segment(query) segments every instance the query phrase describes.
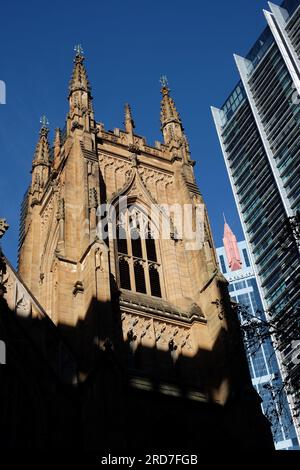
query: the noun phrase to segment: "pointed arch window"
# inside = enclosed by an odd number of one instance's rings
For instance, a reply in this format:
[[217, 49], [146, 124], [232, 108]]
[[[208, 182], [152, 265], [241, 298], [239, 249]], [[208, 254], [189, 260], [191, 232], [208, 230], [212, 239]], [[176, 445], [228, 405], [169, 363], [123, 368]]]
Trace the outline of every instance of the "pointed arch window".
[[128, 254], [127, 241], [126, 233], [122, 225], [118, 225], [117, 228], [117, 236], [118, 252], [124, 254]]
[[119, 283], [120, 287], [126, 289], [156, 297], [162, 297], [161, 270], [160, 255], [158, 249], [158, 244], [151, 232], [151, 225], [149, 220], [142, 210], [135, 206], [131, 206], [122, 213], [117, 222], [117, 240]]
[[142, 293], [147, 293], [146, 286], [145, 275], [144, 266], [144, 262], [141, 260], [135, 259], [134, 264], [134, 271], [135, 283], [136, 291]]
[[158, 265], [152, 264], [149, 267], [149, 273], [151, 290], [151, 294], [152, 296], [161, 297], [161, 290], [160, 283], [159, 272], [157, 266]]

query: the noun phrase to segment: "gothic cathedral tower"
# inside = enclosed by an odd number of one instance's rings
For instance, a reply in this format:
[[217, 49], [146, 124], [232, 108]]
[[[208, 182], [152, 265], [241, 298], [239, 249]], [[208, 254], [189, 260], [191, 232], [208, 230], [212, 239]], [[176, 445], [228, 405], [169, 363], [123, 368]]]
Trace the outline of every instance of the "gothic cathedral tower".
[[[190, 224], [193, 232], [197, 227], [197, 208], [205, 206], [195, 181], [194, 168], [182, 122], [165, 79], [162, 80], [161, 121], [163, 143], [156, 142], [155, 147], [148, 145], [145, 139], [136, 134], [130, 106], [126, 104], [124, 130], [105, 131], [103, 124], [95, 120], [90, 86], [82, 52], [78, 47], [69, 88], [69, 109], [64, 130], [56, 129], [54, 147], [49, 146], [47, 121], [43, 121], [32, 165], [32, 175], [23, 222], [19, 258], [19, 272], [24, 282], [53, 321], [61, 330], [78, 359], [83, 382], [97, 362], [95, 351], [112, 352], [125, 376], [128, 386], [140, 393], [153, 393], [154, 388], [165, 396], [188, 397], [192, 402], [226, 407], [236, 402], [233, 423], [223, 420], [223, 431], [235, 433], [231, 428], [236, 427], [236, 443], [243, 436], [253, 442], [254, 437], [236, 411], [244, 408], [247, 396], [248, 418], [261, 420], [258, 401], [251, 387], [246, 364], [226, 286], [226, 282], [219, 270], [206, 209], [202, 212], [203, 233], [202, 242], [193, 249], [188, 248], [191, 241], [175, 212], [190, 208], [184, 224]], [[145, 413], [145, 395], [135, 395], [134, 403], [137, 413]], [[169, 230], [168, 236], [161, 236], [164, 224]], [[107, 216], [111, 207], [115, 215], [112, 219]], [[121, 210], [119, 201], [126, 201], [126, 206]]]

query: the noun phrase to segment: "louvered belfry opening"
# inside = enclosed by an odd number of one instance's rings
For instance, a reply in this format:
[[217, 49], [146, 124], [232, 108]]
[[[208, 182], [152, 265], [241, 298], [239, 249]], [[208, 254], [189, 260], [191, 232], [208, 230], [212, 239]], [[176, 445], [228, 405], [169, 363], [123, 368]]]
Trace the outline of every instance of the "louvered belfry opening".
[[151, 231], [148, 231], [148, 237], [146, 238], [146, 242], [147, 256], [149, 260], [156, 262], [157, 260], [156, 250], [155, 241], [152, 237]]
[[119, 284], [121, 288], [157, 297], [162, 297], [161, 282], [161, 268], [160, 257], [157, 248], [157, 240], [155, 240], [151, 232], [151, 225], [148, 218], [143, 211], [134, 206], [130, 206], [122, 215], [117, 222], [117, 248], [118, 254]]
[[156, 266], [152, 265], [149, 268], [149, 273], [151, 289], [151, 295], [157, 297], [161, 297], [161, 291], [160, 282], [159, 273]]
[[140, 260], [143, 256], [142, 249], [142, 245], [139, 230], [136, 228], [131, 230], [131, 239], [132, 253], [135, 258], [140, 258]]
[[120, 225], [118, 225], [117, 230], [117, 236], [118, 252], [124, 254], [128, 254], [127, 243], [127, 237], [126, 232], [122, 226]]
[[130, 273], [128, 261], [124, 258], [120, 257], [122, 258], [119, 258], [119, 265], [120, 283], [120, 287], [126, 289], [131, 290]]
[[143, 265], [143, 261], [137, 260], [135, 260], [134, 265], [134, 269], [135, 283], [136, 291], [142, 293], [147, 293], [146, 289], [145, 274]]

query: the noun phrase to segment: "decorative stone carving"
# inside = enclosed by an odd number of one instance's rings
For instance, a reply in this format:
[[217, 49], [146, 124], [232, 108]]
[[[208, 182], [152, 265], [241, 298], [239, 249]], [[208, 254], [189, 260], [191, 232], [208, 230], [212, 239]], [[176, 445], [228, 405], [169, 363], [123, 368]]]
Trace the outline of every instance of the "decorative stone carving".
[[168, 184], [169, 185], [173, 183], [173, 176], [162, 172], [145, 167], [140, 166], [142, 167], [139, 169], [139, 173], [142, 179], [145, 184], [150, 183], [157, 183], [161, 181], [166, 185]]
[[60, 220], [64, 220], [65, 218], [65, 203], [64, 198], [60, 198], [59, 201], [58, 205], [57, 216], [56, 216], [58, 221]]
[[76, 129], [83, 129], [83, 126], [81, 124], [80, 125], [78, 121], [74, 121], [72, 124], [71, 131], [74, 131]]
[[31, 315], [31, 303], [29, 298], [24, 292], [22, 296], [18, 301], [17, 299], [16, 306], [15, 310], [18, 316], [27, 317]]
[[130, 169], [130, 162], [127, 160], [122, 159], [103, 154], [100, 154], [99, 158], [99, 162], [101, 166], [104, 170], [107, 166], [114, 166], [115, 171], [116, 170], [121, 168], [125, 168]]
[[54, 205], [54, 196], [51, 196], [51, 197], [47, 202], [43, 209], [42, 208], [41, 219], [41, 227], [42, 233], [45, 233], [47, 231], [50, 221], [52, 218], [53, 211]]
[[95, 133], [95, 135], [99, 133], [101, 131], [96, 127], [91, 127], [90, 130], [94, 135]]
[[136, 168], [138, 165], [138, 161], [137, 156], [134, 152], [131, 156], [131, 163], [133, 168]]
[[138, 145], [138, 141], [133, 144], [130, 144], [128, 147], [129, 152], [132, 154], [139, 154], [140, 152], [139, 146]]
[[[154, 199], [158, 199], [162, 201], [163, 196], [164, 192], [170, 191], [169, 187], [173, 184], [173, 176], [169, 174], [154, 170], [146, 167], [140, 166], [139, 169], [139, 174], [144, 184]], [[163, 201], [163, 202], [167, 202], [166, 199], [166, 194]]]
[[17, 314], [23, 317], [29, 317], [32, 313], [32, 307], [34, 304], [36, 310], [38, 310], [37, 306], [31, 297], [29, 293], [25, 288], [13, 270], [9, 267], [5, 261], [5, 257], [1, 259], [0, 274], [0, 281], [1, 295], [3, 295], [7, 302], [9, 308]]
[[95, 266], [96, 270], [100, 270], [100, 272], [103, 272], [104, 268], [103, 267], [102, 259], [103, 257], [103, 253], [101, 249], [102, 248], [97, 248], [95, 252]]
[[84, 287], [82, 282], [81, 281], [77, 281], [74, 286], [73, 291], [73, 295], [75, 296], [79, 293], [83, 293], [84, 291]]
[[171, 352], [183, 350], [181, 349], [185, 348], [188, 350], [192, 350], [192, 345], [190, 339], [190, 331], [188, 328], [180, 327], [176, 327], [172, 324], [159, 322], [154, 322], [155, 335], [157, 346], [158, 348], [167, 349]]
[[132, 166], [130, 161], [102, 154], [99, 157], [99, 161], [103, 177], [103, 179], [106, 179], [108, 175], [111, 175], [111, 181], [107, 188], [108, 194], [118, 193], [122, 188], [124, 184], [130, 177], [132, 170]]
[[8, 229], [9, 227], [9, 226], [6, 222], [6, 220], [4, 219], [0, 219], [0, 240]]
[[40, 175], [38, 174], [36, 174], [34, 183], [33, 188], [33, 193], [38, 192], [40, 192], [41, 188], [41, 184]]

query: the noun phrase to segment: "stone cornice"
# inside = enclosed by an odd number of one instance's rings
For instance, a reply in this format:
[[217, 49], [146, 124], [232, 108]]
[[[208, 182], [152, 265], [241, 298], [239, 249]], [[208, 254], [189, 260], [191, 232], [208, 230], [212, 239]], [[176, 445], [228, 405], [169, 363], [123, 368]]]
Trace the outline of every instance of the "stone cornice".
[[160, 298], [155, 299], [144, 294], [134, 293], [130, 291], [121, 290], [120, 299], [119, 298], [120, 304], [122, 310], [139, 315], [147, 314], [151, 317], [155, 317], [163, 321], [170, 320], [182, 323], [188, 323], [189, 325], [195, 322], [206, 324], [207, 320], [201, 315], [199, 313], [183, 311], [174, 306], [167, 301]]

